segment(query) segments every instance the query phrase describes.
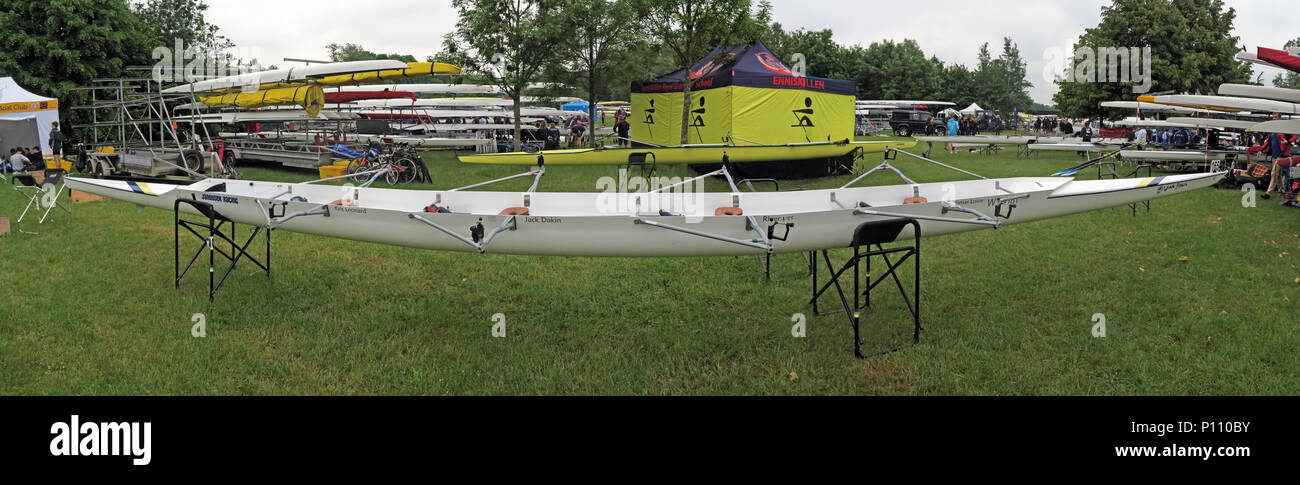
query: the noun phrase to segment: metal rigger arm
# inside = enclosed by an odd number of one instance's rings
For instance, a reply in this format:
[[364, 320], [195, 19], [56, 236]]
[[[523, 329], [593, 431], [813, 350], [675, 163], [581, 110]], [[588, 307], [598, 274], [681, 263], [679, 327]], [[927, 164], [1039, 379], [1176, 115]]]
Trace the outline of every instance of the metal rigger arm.
[[[767, 236], [760, 228], [756, 220], [750, 215], [744, 215], [748, 228], [756, 233], [758, 237], [747, 240], [676, 226], [639, 217], [633, 218], [633, 224], [644, 225], [740, 245], [751, 247], [765, 251], [770, 254], [775, 249]], [[721, 175], [726, 179], [733, 192], [739, 194], [739, 190], [727, 169], [729, 162], [724, 154], [722, 167], [718, 170], [675, 184], [647, 192], [647, 194], [654, 193], [692, 182], [703, 178]], [[637, 198], [637, 209], [639, 213], [641, 198]]]
[[[408, 217], [425, 224], [474, 248], [480, 253], [484, 253], [492, 240], [500, 233], [509, 230], [517, 229], [517, 215], [509, 215], [501, 224], [485, 235], [481, 217], [477, 226], [471, 226], [471, 237], [466, 237], [418, 213], [409, 213]], [[525, 194], [525, 206], [527, 206], [531, 194], [535, 193], [546, 168], [542, 166], [536, 170], [449, 190], [452, 191], [461, 191], [530, 176], [534, 178], [533, 182]], [[441, 203], [441, 193], [436, 198], [435, 203]]]

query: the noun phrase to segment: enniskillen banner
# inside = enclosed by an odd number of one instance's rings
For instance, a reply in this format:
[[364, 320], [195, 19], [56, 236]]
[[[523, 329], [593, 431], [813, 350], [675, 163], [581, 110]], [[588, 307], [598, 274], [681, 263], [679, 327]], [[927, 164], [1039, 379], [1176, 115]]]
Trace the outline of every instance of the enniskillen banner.
[[719, 47], [691, 68], [692, 87], [689, 106], [683, 106], [683, 70], [667, 74], [650, 81], [633, 84], [631, 98], [630, 137], [637, 142], [665, 146], [682, 144], [681, 131], [685, 109], [686, 144], [711, 144], [764, 145], [849, 140], [853, 135], [855, 86], [852, 81], [808, 77], [795, 74], [762, 44], [757, 42], [749, 45]]

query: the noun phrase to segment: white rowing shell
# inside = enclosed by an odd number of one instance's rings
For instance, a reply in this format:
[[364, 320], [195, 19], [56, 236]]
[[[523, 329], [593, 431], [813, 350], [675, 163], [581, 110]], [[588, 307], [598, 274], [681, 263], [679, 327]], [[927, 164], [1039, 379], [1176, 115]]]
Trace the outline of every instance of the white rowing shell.
[[[329, 206], [329, 215], [301, 216], [287, 220], [277, 228], [296, 232], [425, 249], [471, 251], [478, 249], [411, 218], [414, 213], [469, 238], [470, 227], [480, 223], [489, 231], [508, 222], [510, 216], [498, 215], [504, 208], [529, 206], [530, 215], [516, 217], [514, 229], [499, 233], [486, 248], [486, 252], [514, 254], [574, 256], [701, 256], [763, 254], [761, 249], [636, 223], [640, 219], [741, 240], [756, 239], [746, 216], [713, 216], [715, 208], [738, 205], [765, 230], [768, 224], [793, 224], [786, 241], [772, 241], [774, 252], [790, 252], [850, 246], [854, 230], [860, 223], [891, 217], [856, 214], [860, 202], [872, 210], [920, 216], [969, 219], [974, 216], [944, 210], [942, 200], [947, 197], [960, 206], [994, 216], [998, 203], [1017, 198], [1009, 216], [999, 220], [1011, 224], [1123, 205], [1208, 186], [1223, 176], [1223, 172], [1159, 177], [1081, 181], [1063, 177], [1012, 178], [792, 192], [636, 194], [481, 192], [366, 188], [209, 179], [184, 186], [69, 177], [68, 185], [73, 189], [170, 211], [177, 196], [207, 201], [224, 216], [239, 223], [264, 226], [269, 222], [262, 207], [273, 205], [290, 214], [311, 210], [335, 200], [353, 198], [358, 206]], [[931, 236], [990, 227], [968, 223], [920, 220], [922, 235]], [[453, 213], [423, 213], [424, 207], [436, 201]], [[930, 201], [918, 204], [902, 204], [916, 190]], [[680, 215], [660, 216], [656, 209], [700, 215], [693, 218]], [[227, 183], [225, 192], [204, 192], [218, 183]], [[308, 202], [293, 201], [292, 197], [305, 197]], [[906, 230], [899, 239], [911, 237]]]

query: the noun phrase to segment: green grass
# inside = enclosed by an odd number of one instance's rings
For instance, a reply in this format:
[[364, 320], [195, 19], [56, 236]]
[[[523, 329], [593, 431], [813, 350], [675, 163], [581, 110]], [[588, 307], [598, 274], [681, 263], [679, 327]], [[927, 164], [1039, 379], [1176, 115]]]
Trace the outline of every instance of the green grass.
[[[37, 233], [0, 237], [0, 272], [8, 276], [0, 303], [0, 394], [993, 394], [1300, 394], [1300, 282], [1300, 211], [1276, 207], [1276, 199], [1243, 209], [1240, 192], [1206, 189], [1153, 202], [1152, 211], [1132, 216], [1126, 207], [1020, 225], [928, 239], [923, 246], [922, 343], [896, 353], [865, 360], [853, 359], [844, 315], [814, 316], [807, 304], [809, 279], [764, 281], [754, 258], [562, 258], [422, 251], [282, 232], [275, 234], [272, 279], [242, 264], [210, 304], [203, 273], [193, 273], [172, 289], [172, 214], [111, 200], [75, 205], [73, 218], [58, 212]], [[991, 177], [1047, 174], [1078, 162], [1072, 154], [1041, 154], [1026, 160], [1010, 155], [946, 154], [937, 159]], [[897, 295], [882, 287], [866, 319], [872, 345], [901, 339], [909, 325]], [[453, 187], [519, 172], [519, 168], [460, 165], [447, 152], [427, 155], [438, 188]], [[615, 174], [611, 167], [553, 167], [540, 190], [594, 192], [596, 178]], [[954, 180], [964, 176], [904, 158], [896, 164], [919, 181]], [[246, 178], [293, 181], [315, 178], [312, 172], [265, 167], [244, 167]], [[25, 201], [9, 188], [0, 188], [0, 215], [16, 219]], [[778, 255], [773, 261], [778, 278], [799, 274], [804, 265], [799, 255]], [[849, 176], [785, 183], [783, 187], [824, 188], [844, 183]], [[807, 338], [790, 337], [793, 313], [808, 314]], [[207, 338], [190, 337], [193, 313], [206, 314]], [[490, 336], [495, 313], [506, 315], [508, 337]], [[1107, 338], [1091, 337], [1094, 313], [1106, 316]], [[494, 188], [522, 191], [530, 182], [519, 179]], [[891, 175], [877, 174], [867, 184], [897, 184]], [[661, 169], [663, 175], [690, 176], [686, 168]], [[822, 310], [835, 310], [837, 302], [827, 297]], [[875, 156], [860, 163], [859, 170], [879, 162]]]

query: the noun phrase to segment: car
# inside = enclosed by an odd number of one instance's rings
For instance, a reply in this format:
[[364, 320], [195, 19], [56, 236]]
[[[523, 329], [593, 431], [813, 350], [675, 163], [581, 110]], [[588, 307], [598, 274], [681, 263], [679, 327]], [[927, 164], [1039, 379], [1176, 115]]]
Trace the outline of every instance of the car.
[[895, 135], [905, 137], [910, 136], [914, 133], [924, 133], [926, 122], [934, 116], [931, 113], [919, 110], [894, 110], [891, 112], [890, 123]]

